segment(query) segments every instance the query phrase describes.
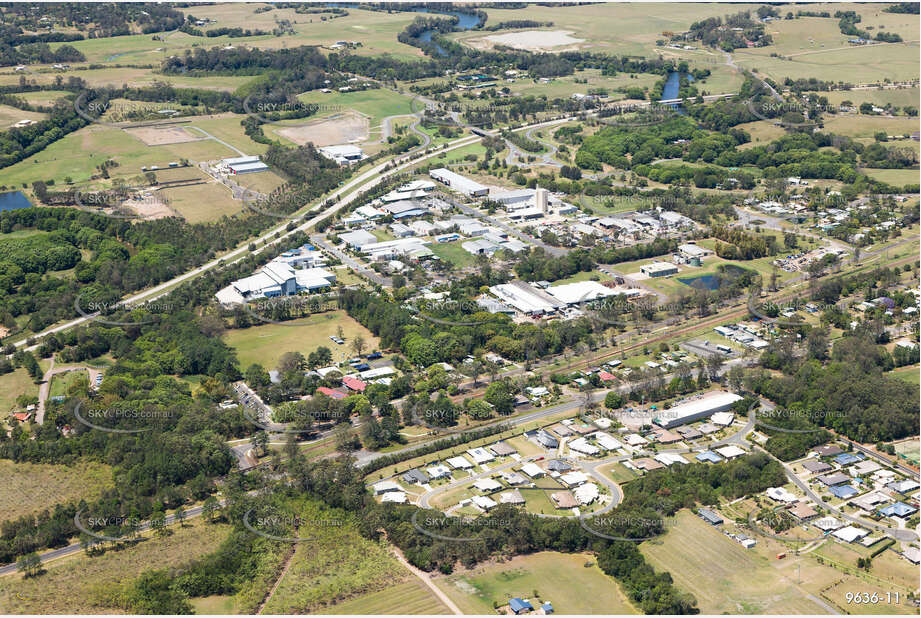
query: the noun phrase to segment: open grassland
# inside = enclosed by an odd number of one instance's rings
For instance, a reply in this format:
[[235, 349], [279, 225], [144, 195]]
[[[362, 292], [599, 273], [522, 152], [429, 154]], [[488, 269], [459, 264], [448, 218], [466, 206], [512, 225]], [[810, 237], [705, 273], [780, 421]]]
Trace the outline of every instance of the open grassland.
[[600, 472], [612, 480], [616, 483], [624, 483], [640, 477], [636, 473], [629, 469], [619, 462], [615, 462], [598, 468]]
[[827, 98], [831, 104], [840, 104], [845, 101], [849, 101], [855, 106], [868, 102], [882, 107], [888, 104], [901, 107], [910, 106], [917, 107], [921, 98], [921, 90], [917, 87], [904, 87], [900, 88], [881, 88], [854, 90], [838, 90], [820, 93]]
[[763, 144], [779, 138], [786, 134], [784, 128], [769, 121], [762, 120], [759, 121], [741, 124], [735, 128], [746, 131], [751, 135], [751, 141], [740, 146], [741, 150]]
[[825, 131], [855, 137], [861, 137], [872, 138], [876, 132], [885, 132], [889, 135], [903, 135], [917, 132], [919, 128], [919, 120], [900, 116], [891, 118], [880, 116], [875, 116], [848, 114], [833, 116], [826, 116], [824, 120]]
[[96, 167], [110, 158], [120, 164], [111, 170], [112, 176], [128, 180], [141, 173], [140, 167], [155, 165], [162, 168], [167, 167], [169, 162], [185, 158], [194, 161], [235, 156], [235, 152], [211, 140], [196, 141], [151, 147], [120, 129], [94, 124], [74, 132], [51, 144], [40, 152], [3, 170], [3, 183], [14, 186], [39, 180], [55, 180], [58, 185], [68, 177], [76, 183], [86, 183], [97, 172]]
[[[615, 100], [626, 98], [624, 94], [614, 92], [615, 88], [637, 87], [644, 88], [653, 86], [661, 77], [657, 75], [621, 73], [615, 76], [603, 76], [600, 69], [587, 69], [575, 72], [572, 76], [554, 77], [550, 83], [541, 83], [526, 76], [511, 83], [501, 83], [510, 88], [513, 95], [522, 96], [532, 95], [537, 96], [545, 95], [548, 99], [561, 98], [570, 98], [573, 93], [580, 93], [585, 94], [590, 89], [603, 88], [607, 89], [611, 98]], [[575, 79], [588, 81], [586, 83], [576, 83]]]
[[163, 189], [157, 193], [166, 199], [169, 206], [191, 223], [197, 223], [215, 221], [224, 216], [232, 216], [243, 211], [243, 202], [233, 199], [230, 190], [222, 184], [209, 180], [199, 184], [179, 186]]
[[861, 168], [861, 171], [871, 178], [885, 182], [892, 185], [899, 186], [910, 184], [919, 184], [919, 171], [917, 168], [913, 169], [881, 169]]
[[[77, 77], [87, 82], [89, 87], [110, 87], [119, 88], [124, 85], [131, 87], [146, 87], [158, 82], [166, 83], [176, 87], [209, 90], [233, 91], [255, 78], [251, 76], [205, 76], [197, 77], [186, 75], [160, 74], [157, 68], [166, 55], [158, 55], [158, 59], [151, 61], [151, 66], [116, 66], [104, 68], [88, 68], [90, 65], [73, 65], [71, 70], [64, 73], [45, 67], [34, 65], [30, 67], [31, 72], [26, 76], [28, 82], [43, 85], [52, 84], [57, 76]], [[0, 73], [0, 85], [8, 85], [19, 84], [21, 74], [5, 70]], [[121, 45], [127, 37], [105, 38], [98, 41], [108, 41], [110, 45]], [[41, 103], [41, 96], [53, 91], [23, 93], [24, 98], [38, 97], [37, 101]], [[69, 93], [57, 94], [57, 98]]]
[[31, 377], [25, 369], [19, 368], [12, 372], [0, 376], [0, 418], [4, 418], [11, 412], [15, 405], [16, 399], [21, 395], [25, 395], [33, 397], [37, 397], [38, 393], [38, 386], [33, 381]]
[[382, 119], [389, 116], [410, 114], [417, 110], [423, 108], [421, 104], [414, 107], [411, 98], [383, 88], [350, 92], [342, 92], [324, 93], [317, 91], [313, 91], [299, 95], [298, 99], [302, 102], [308, 104], [315, 104], [320, 107], [316, 118], [327, 117], [344, 113], [349, 110], [353, 110], [368, 117], [372, 135], [380, 138], [380, 126]]
[[148, 569], [178, 568], [215, 550], [227, 535], [231, 527], [220, 524], [208, 524], [198, 518], [182, 527], [170, 526], [173, 534], [163, 537], [152, 538], [118, 551], [109, 551], [100, 556], [88, 557], [81, 553], [73, 557], [51, 562], [46, 565], [47, 573], [35, 578], [25, 579], [18, 575], [4, 577], [0, 589], [0, 604], [6, 612], [22, 614], [111, 614], [124, 613], [126, 609], [117, 605], [110, 596], [119, 584], [126, 583]]
[[84, 499], [91, 501], [99, 497], [103, 490], [113, 486], [112, 469], [107, 465], [95, 462], [79, 461], [69, 466], [44, 464], [17, 463], [7, 460], [0, 460], [0, 475], [4, 480], [4, 488], [0, 495], [0, 522], [35, 513], [58, 504]]
[[[40, 91], [17, 93], [16, 96], [24, 100], [30, 104], [46, 106], [52, 105], [57, 101], [64, 99], [72, 95], [72, 93], [65, 91], [47, 90], [49, 91]], [[0, 75], [1, 80], [3, 75]]]
[[[738, 542], [730, 539], [689, 511], [683, 510], [677, 514], [675, 526], [659, 539], [642, 543], [641, 550], [648, 560], [656, 569], [669, 571], [679, 588], [696, 596], [701, 613], [713, 614], [728, 613], [825, 613], [825, 607], [810, 597], [804, 585], [811, 581], [811, 574], [803, 566], [802, 584], [798, 585], [790, 572], [790, 562], [772, 561], [760, 552], [743, 548]], [[758, 537], [759, 545], [766, 543], [763, 537]]]
[[[267, 35], [233, 38], [227, 36], [213, 37], [192, 36], [182, 32], [171, 33], [162, 40], [141, 34], [102, 39], [90, 39], [72, 42], [83, 53], [91, 64], [104, 62], [158, 65], [168, 56], [181, 54], [184, 50], [196, 47], [210, 48], [231, 45], [270, 49], [290, 48], [305, 45], [330, 45], [339, 40], [354, 40], [362, 43], [355, 53], [375, 55], [389, 53], [407, 59], [422, 57], [419, 49], [397, 42], [397, 36], [418, 14], [407, 12], [388, 13], [347, 8], [349, 15], [333, 19], [327, 14], [298, 14], [292, 9], [277, 9], [263, 13], [255, 13], [256, 9], [267, 5], [255, 4], [226, 4], [190, 7], [187, 11], [200, 18], [208, 17], [218, 22], [204, 28], [238, 27], [271, 31], [276, 26], [275, 18], [292, 21], [295, 33], [282, 36]], [[62, 44], [51, 43], [52, 50]]]
[[463, 239], [446, 243], [434, 243], [429, 246], [435, 255], [444, 260], [452, 263], [457, 267], [461, 268], [474, 264], [477, 258], [463, 248], [462, 244], [470, 241], [469, 237]]
[[793, 79], [815, 77], [830, 81], [844, 81], [852, 83], [874, 82], [886, 78], [894, 80], [917, 79], [918, 75], [917, 57], [918, 43], [883, 43], [860, 46], [848, 46], [846, 37], [837, 30], [837, 20], [823, 20], [811, 17], [812, 22], [828, 22], [822, 28], [834, 28], [840, 38], [838, 42], [826, 44], [825, 48], [820, 48], [800, 51], [799, 42], [785, 47], [790, 55], [783, 58], [771, 57], [770, 53], [784, 53], [772, 46], [735, 51], [732, 56], [738, 66], [748, 69], [757, 69], [760, 74], [782, 82], [787, 76]]
[[[354, 356], [350, 341], [358, 334], [362, 334], [366, 342], [365, 351], [369, 352], [377, 349], [379, 341], [373, 334], [352, 318], [340, 310], [315, 315], [278, 324], [268, 324], [242, 329], [228, 330], [224, 336], [225, 343], [236, 349], [241, 366], [245, 368], [254, 363], [258, 363], [267, 369], [274, 369], [282, 355], [287, 352], [301, 352], [305, 357], [320, 346], [326, 346], [332, 351], [334, 363]], [[345, 345], [338, 345], [332, 342], [329, 337], [336, 334], [338, 325], [342, 327], [344, 333]]]
[[430, 589], [417, 579], [413, 578], [409, 581], [391, 586], [380, 591], [361, 595], [353, 599], [325, 607], [322, 613], [337, 615], [353, 614], [357, 615], [420, 614], [446, 614], [450, 613], [444, 605], [434, 594]]
[[238, 175], [233, 179], [238, 185], [260, 193], [266, 194], [270, 193], [286, 182], [283, 178], [271, 170], [267, 170], [262, 172]]
[[357, 516], [342, 511], [327, 509], [319, 503], [310, 502], [298, 506], [297, 513], [302, 523], [298, 533], [312, 539], [298, 544], [287, 570], [277, 584], [277, 588], [265, 605], [264, 613], [300, 614], [305, 613], [324, 613], [323, 608], [327, 605], [353, 598], [358, 595], [381, 591], [396, 583], [407, 582], [412, 575], [401, 566], [385, 541], [377, 543], [366, 539], [359, 534]]
[[[673, 4], [637, 3], [633, 4], [564, 5], [546, 6], [531, 5], [522, 9], [488, 8], [487, 26], [503, 21], [522, 20], [553, 21], [553, 30], [563, 30], [572, 31], [571, 37], [585, 40], [577, 46], [619, 55], [624, 54], [649, 55], [655, 48], [655, 41], [662, 38], [661, 31], [685, 31], [694, 21], [744, 10], [755, 10], [758, 5], [744, 4], [731, 6], [708, 4]], [[484, 34], [499, 34], [506, 31], [495, 33], [470, 32], [452, 35], [462, 40], [483, 38]]]
[[[268, 30], [275, 28], [275, 19], [287, 19], [293, 22], [296, 34], [279, 37], [253, 37], [242, 39], [229, 39], [231, 44], [245, 41], [248, 46], [267, 48], [291, 47], [301, 45], [317, 45], [328, 46], [339, 40], [355, 40], [363, 44], [354, 52], [361, 54], [374, 54], [389, 53], [406, 59], [422, 57], [421, 51], [397, 41], [397, 35], [420, 14], [409, 12], [375, 12], [348, 6], [348, 16], [332, 18], [332, 14], [298, 14], [292, 9], [280, 9], [256, 14], [255, 9], [268, 5], [254, 4], [223, 4], [212, 6], [194, 6], [185, 11], [198, 17], [216, 19], [217, 23], [204, 28], [235, 27]], [[224, 41], [225, 37], [195, 40], [208, 42]]]
[[20, 121], [27, 120], [39, 121], [45, 119], [48, 115], [38, 112], [26, 111], [7, 105], [0, 105], [0, 130], [5, 130], [11, 127]]
[[515, 557], [505, 562], [490, 564], [435, 580], [437, 585], [452, 599], [465, 614], [494, 614], [493, 601], [505, 606], [509, 598], [517, 597], [533, 599], [536, 590], [541, 601], [551, 601], [556, 613], [567, 614], [634, 614], [638, 611], [631, 605], [616, 581], [602, 572], [591, 554], [565, 554], [553, 552], [542, 552], [534, 554]]
[[55, 374], [52, 378], [50, 393], [51, 397], [66, 395], [67, 390], [73, 383], [82, 378], [89, 380], [88, 372], [84, 369], [77, 369], [65, 373]]
[[[190, 124], [192, 133], [206, 132], [212, 136], [225, 142], [234, 148], [248, 155], [262, 154], [268, 149], [268, 145], [255, 142], [245, 134], [241, 122], [246, 116], [242, 114], [224, 113], [207, 116], [192, 118]], [[207, 159], [217, 159], [232, 156], [238, 156], [239, 153], [227, 154], [218, 154]], [[213, 142], [215, 148], [220, 146]], [[206, 158], [200, 158], [196, 160], [203, 160]], [[197, 127], [202, 131], [196, 131]]]

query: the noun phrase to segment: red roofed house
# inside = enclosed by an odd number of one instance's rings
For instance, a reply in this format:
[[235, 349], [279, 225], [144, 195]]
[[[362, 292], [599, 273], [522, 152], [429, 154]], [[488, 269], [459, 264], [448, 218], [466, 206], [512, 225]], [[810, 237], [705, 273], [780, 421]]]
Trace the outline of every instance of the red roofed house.
[[338, 400], [346, 398], [346, 394], [326, 387], [318, 387], [316, 391], [317, 393], [321, 393], [333, 399]]
[[600, 379], [604, 382], [612, 381], [616, 379], [614, 375], [606, 371], [601, 370], [598, 375]]
[[351, 376], [347, 376], [342, 379], [343, 385], [354, 391], [359, 392], [363, 392], [366, 388], [366, 383], [357, 378]]
[[18, 421], [22, 423], [26, 422], [31, 417], [31, 413], [27, 412], [18, 412], [11, 415]]

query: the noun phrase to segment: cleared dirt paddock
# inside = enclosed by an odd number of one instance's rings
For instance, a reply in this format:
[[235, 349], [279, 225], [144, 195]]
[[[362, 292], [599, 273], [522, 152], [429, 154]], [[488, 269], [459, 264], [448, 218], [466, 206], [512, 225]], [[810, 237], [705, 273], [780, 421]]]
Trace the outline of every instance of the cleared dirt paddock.
[[370, 131], [370, 124], [368, 118], [356, 112], [348, 112], [297, 126], [293, 126], [276, 129], [276, 133], [299, 145], [303, 145], [310, 142], [319, 147], [342, 144], [363, 142], [368, 139]]
[[155, 126], [133, 127], [124, 129], [124, 131], [140, 140], [145, 144], [149, 146], [154, 146], [197, 141], [207, 139], [188, 131], [182, 126], [171, 126]]

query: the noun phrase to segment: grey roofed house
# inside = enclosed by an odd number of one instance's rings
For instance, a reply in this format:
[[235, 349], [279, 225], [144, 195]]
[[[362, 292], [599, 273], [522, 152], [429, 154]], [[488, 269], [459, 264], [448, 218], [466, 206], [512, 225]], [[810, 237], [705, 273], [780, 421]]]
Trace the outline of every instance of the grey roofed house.
[[560, 445], [558, 439], [554, 437], [550, 434], [543, 430], [539, 430], [536, 436], [536, 440], [542, 445], [548, 448], [556, 448]]
[[686, 439], [696, 439], [701, 437], [704, 435], [699, 431], [691, 427], [682, 427], [675, 430]]
[[403, 480], [408, 483], [416, 483], [421, 484], [428, 483], [430, 479], [426, 473], [419, 469], [413, 469], [403, 474], [402, 477]]
[[501, 441], [487, 447], [487, 449], [497, 456], [508, 456], [516, 453], [517, 451], [512, 447], [506, 443]]
[[839, 446], [835, 445], [826, 445], [816, 448], [815, 451], [821, 456], [832, 456], [840, 454], [844, 452]]
[[803, 463], [803, 467], [808, 471], [815, 473], [819, 473], [828, 471], [833, 469], [832, 466], [824, 462], [819, 461], [815, 460], [811, 460]]
[[556, 459], [558, 460], [550, 460], [547, 467], [550, 471], [563, 472], [567, 472], [572, 470], [572, 466], [568, 463], [564, 461]]
[[850, 480], [850, 477], [840, 472], [836, 472], [836, 473], [824, 475], [817, 478], [819, 481], [827, 486], [832, 486], [841, 484], [846, 482]]
[[702, 434], [709, 434], [719, 432], [721, 428], [712, 423], [708, 423], [704, 423], [699, 426], [698, 429]]
[[520, 474], [516, 472], [512, 471], [506, 471], [501, 473], [501, 476], [504, 481], [510, 485], [517, 485], [522, 484], [528, 482], [526, 478]]

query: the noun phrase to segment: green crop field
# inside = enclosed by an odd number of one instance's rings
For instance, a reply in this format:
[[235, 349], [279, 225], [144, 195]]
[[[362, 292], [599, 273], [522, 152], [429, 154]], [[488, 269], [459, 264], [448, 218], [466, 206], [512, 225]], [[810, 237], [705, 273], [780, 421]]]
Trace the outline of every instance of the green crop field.
[[4, 579], [4, 585], [0, 586], [0, 604], [6, 612], [22, 614], [123, 614], [125, 610], [113, 596], [121, 583], [126, 583], [147, 569], [178, 568], [215, 550], [230, 531], [230, 526], [219, 524], [208, 524], [199, 519], [182, 526], [170, 526], [174, 534], [164, 537], [152, 538], [118, 551], [109, 551], [100, 556], [88, 557], [81, 552], [73, 557], [51, 562], [44, 566], [48, 571], [39, 577], [25, 579], [14, 575]]
[[110, 466], [96, 462], [80, 461], [70, 465], [61, 465], [17, 463], [7, 460], [0, 460], [0, 475], [4, 480], [4, 489], [0, 494], [0, 522], [10, 520], [20, 516], [36, 513], [54, 504], [61, 504], [82, 499], [91, 501], [99, 497], [104, 490], [113, 486], [112, 470]]
[[431, 590], [416, 578], [409, 581], [391, 586], [380, 591], [361, 595], [353, 599], [322, 608], [324, 614], [342, 615], [351, 614], [359, 615], [418, 614], [446, 614], [450, 613], [447, 608], [434, 594]]
[[602, 572], [590, 554], [564, 554], [552, 552], [541, 552], [525, 556], [517, 556], [505, 562], [476, 567], [472, 570], [437, 579], [436, 583], [466, 614], [494, 614], [493, 603], [505, 605], [512, 596], [533, 599], [536, 590], [541, 601], [550, 601], [558, 614], [634, 614], [638, 612], [630, 603], [616, 581]]
[[658, 540], [642, 542], [640, 549], [647, 559], [656, 569], [670, 572], [678, 588], [693, 594], [697, 599], [701, 613], [713, 614], [728, 613], [824, 613], [823, 606], [807, 598], [807, 592], [782, 573], [765, 557], [754, 551], [746, 549], [689, 511], [683, 510], [676, 516], [677, 524]]
[[[326, 346], [332, 351], [334, 363], [354, 356], [350, 343], [357, 334], [361, 334], [366, 342], [365, 351], [375, 351], [380, 343], [374, 335], [343, 311], [333, 311], [279, 324], [268, 324], [242, 329], [228, 330], [224, 336], [225, 343], [236, 349], [240, 364], [244, 368], [253, 363], [258, 363], [267, 369], [274, 369], [279, 359], [285, 352], [294, 351], [302, 353], [305, 357], [320, 346]], [[337, 327], [341, 325], [344, 332], [345, 345], [337, 345], [328, 338], [336, 333]]]

